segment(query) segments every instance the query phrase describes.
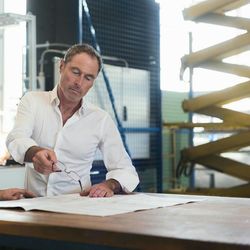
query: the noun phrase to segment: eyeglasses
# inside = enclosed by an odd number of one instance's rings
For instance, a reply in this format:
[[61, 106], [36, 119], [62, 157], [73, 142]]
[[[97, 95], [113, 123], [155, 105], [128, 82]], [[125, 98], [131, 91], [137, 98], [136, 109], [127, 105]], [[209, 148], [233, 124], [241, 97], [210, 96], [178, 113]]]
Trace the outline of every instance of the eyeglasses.
[[80, 179], [81, 179], [77, 172], [76, 172], [72, 170], [68, 170], [63, 162], [58, 161], [52, 165], [52, 168], [53, 172], [62, 172], [66, 173], [68, 177], [69, 177], [73, 180], [79, 183], [81, 191], [82, 193], [83, 189], [82, 184]]

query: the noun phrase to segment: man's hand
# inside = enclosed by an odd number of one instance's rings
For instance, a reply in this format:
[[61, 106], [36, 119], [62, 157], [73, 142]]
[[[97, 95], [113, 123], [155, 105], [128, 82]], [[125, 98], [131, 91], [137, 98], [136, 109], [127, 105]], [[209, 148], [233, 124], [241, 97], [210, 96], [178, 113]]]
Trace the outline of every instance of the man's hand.
[[24, 189], [14, 188], [9, 188], [11, 189], [0, 190], [0, 200], [15, 200], [19, 199], [23, 197], [28, 198], [32, 198], [36, 197], [35, 194]]
[[47, 175], [51, 174], [50, 173], [54, 172], [53, 166], [57, 161], [56, 155], [54, 151], [49, 149], [34, 146], [30, 148], [29, 148], [26, 153], [25, 156], [25, 161], [32, 162], [33, 162], [35, 170], [42, 174]]
[[121, 192], [121, 187], [118, 181], [117, 181], [113, 179], [110, 179], [98, 184], [96, 184], [94, 185], [87, 190], [85, 190], [79, 194], [82, 196], [97, 197], [110, 197], [117, 193]]

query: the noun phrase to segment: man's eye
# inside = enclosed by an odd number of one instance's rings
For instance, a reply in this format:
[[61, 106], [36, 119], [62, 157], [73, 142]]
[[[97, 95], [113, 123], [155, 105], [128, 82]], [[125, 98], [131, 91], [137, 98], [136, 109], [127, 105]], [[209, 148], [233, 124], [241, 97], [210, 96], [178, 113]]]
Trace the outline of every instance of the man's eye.
[[80, 72], [77, 70], [72, 70], [72, 73], [76, 75], [80, 75]]
[[93, 77], [91, 76], [85, 76], [85, 79], [88, 81], [92, 81], [93, 79]]

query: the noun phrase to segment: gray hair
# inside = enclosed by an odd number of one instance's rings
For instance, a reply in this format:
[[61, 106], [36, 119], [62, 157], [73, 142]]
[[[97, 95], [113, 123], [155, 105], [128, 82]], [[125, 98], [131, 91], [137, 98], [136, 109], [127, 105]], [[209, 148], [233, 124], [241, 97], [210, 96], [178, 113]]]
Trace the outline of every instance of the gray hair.
[[98, 69], [98, 73], [101, 71], [102, 67], [102, 59], [100, 55], [91, 45], [87, 44], [76, 44], [72, 46], [65, 52], [64, 59], [63, 59], [65, 63], [69, 63], [67, 62], [71, 61], [72, 57], [76, 55], [81, 53], [85, 53], [92, 57], [97, 59], [99, 68]]

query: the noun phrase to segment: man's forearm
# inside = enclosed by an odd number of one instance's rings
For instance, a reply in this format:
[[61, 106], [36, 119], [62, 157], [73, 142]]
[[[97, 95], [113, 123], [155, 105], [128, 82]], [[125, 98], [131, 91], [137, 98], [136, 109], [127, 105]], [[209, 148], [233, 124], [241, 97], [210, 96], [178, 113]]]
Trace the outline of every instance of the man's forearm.
[[3, 192], [4, 191], [0, 190], [0, 200], [3, 200]]
[[24, 159], [25, 162], [32, 162], [32, 159], [35, 154], [39, 151], [41, 150], [41, 148], [37, 146], [33, 146], [31, 147], [26, 151]]
[[114, 193], [115, 194], [121, 193], [122, 191], [121, 185], [120, 184], [117, 180], [113, 179], [109, 179], [105, 181], [109, 187]]

